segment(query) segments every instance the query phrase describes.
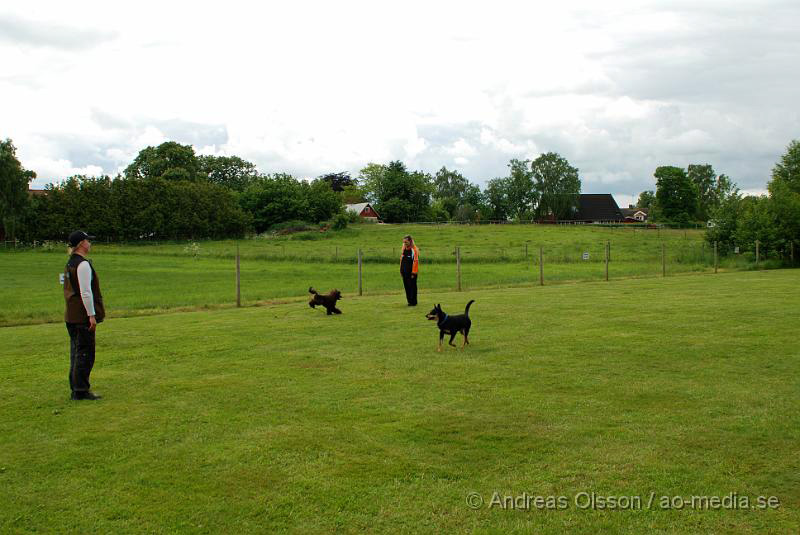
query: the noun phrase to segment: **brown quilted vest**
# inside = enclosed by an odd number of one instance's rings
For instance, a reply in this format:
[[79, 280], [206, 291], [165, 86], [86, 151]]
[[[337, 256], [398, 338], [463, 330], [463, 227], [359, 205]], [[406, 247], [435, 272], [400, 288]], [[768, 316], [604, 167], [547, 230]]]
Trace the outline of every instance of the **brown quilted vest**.
[[88, 261], [92, 272], [91, 290], [93, 295], [95, 311], [95, 319], [99, 323], [105, 318], [105, 312], [102, 295], [97, 274], [90, 262], [80, 255], [74, 253], [70, 258], [66, 265], [64, 275], [64, 284], [63, 288], [66, 305], [65, 310], [65, 322], [83, 324], [88, 323], [89, 319], [87, 313], [80, 295], [81, 291], [77, 273], [77, 269], [79, 264], [84, 261]]

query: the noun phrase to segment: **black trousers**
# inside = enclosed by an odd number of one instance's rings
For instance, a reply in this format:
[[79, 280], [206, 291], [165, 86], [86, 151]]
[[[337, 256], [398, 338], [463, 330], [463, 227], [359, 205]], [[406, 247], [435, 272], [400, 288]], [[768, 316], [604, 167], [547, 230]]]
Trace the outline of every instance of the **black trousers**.
[[70, 361], [69, 382], [72, 393], [79, 395], [90, 390], [90, 386], [89, 377], [95, 361], [95, 332], [89, 330], [89, 323], [81, 324], [65, 323], [70, 337]]
[[407, 301], [409, 305], [417, 305], [417, 280], [418, 276], [413, 276], [404, 274], [402, 275]]

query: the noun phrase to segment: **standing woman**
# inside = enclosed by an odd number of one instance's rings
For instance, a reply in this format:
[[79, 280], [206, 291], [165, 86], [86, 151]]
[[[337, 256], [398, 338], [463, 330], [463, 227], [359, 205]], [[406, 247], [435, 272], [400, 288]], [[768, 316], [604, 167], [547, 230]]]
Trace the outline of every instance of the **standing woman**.
[[74, 231], [69, 237], [71, 256], [66, 265], [64, 275], [65, 320], [70, 339], [70, 368], [69, 379], [72, 400], [96, 400], [101, 397], [91, 392], [89, 379], [95, 360], [95, 337], [97, 326], [105, 318], [105, 312], [102, 295], [97, 275], [90, 261], [86, 258], [91, 248], [91, 240], [95, 238], [82, 231]]
[[404, 285], [408, 306], [417, 306], [417, 283], [419, 260], [419, 254], [411, 236], [407, 234], [403, 239], [403, 245], [400, 270]]

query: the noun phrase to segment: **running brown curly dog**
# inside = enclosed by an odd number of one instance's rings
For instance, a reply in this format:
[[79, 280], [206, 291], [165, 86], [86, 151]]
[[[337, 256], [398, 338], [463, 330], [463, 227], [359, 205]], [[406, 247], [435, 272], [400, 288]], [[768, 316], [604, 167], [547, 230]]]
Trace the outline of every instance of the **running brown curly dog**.
[[317, 306], [324, 306], [327, 311], [327, 315], [336, 314], [340, 314], [343, 312], [336, 307], [336, 302], [342, 298], [341, 293], [338, 289], [331, 290], [327, 295], [319, 294], [313, 287], [309, 287], [309, 292], [312, 296], [309, 302], [309, 307], [314, 308]]

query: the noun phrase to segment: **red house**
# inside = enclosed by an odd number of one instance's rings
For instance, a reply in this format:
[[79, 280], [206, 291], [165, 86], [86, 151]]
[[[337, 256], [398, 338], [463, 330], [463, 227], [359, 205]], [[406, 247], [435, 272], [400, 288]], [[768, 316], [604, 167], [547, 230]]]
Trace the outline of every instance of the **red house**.
[[347, 204], [345, 207], [348, 212], [354, 213], [358, 214], [361, 218], [374, 221], [379, 221], [379, 215], [369, 203], [359, 203], [357, 204]]

